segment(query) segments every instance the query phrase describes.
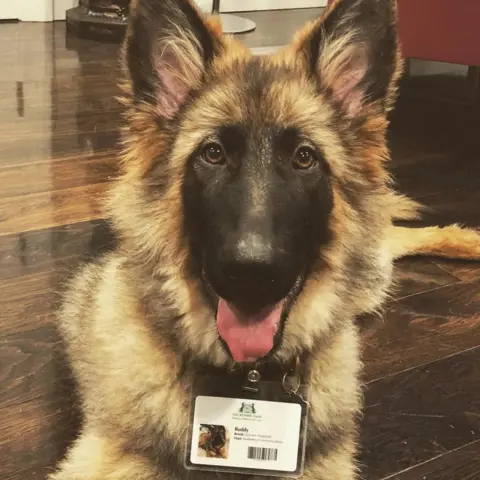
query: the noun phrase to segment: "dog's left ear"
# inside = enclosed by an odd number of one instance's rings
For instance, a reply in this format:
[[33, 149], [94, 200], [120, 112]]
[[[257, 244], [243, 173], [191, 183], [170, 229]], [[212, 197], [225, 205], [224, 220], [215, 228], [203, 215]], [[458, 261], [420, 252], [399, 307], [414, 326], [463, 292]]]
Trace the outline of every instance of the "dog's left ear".
[[395, 0], [337, 0], [329, 10], [325, 17], [300, 34], [296, 44], [302, 55], [306, 58], [310, 72], [314, 77], [319, 89], [329, 95], [348, 117], [354, 117], [360, 114], [364, 106], [375, 103], [386, 109], [390, 106], [397, 78], [401, 70], [400, 56], [397, 49], [396, 8]]

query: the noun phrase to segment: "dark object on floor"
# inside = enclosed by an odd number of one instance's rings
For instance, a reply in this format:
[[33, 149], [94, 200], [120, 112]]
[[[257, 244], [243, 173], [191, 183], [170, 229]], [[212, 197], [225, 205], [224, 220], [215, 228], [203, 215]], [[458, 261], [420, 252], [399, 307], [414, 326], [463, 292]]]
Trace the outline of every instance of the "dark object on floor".
[[80, 6], [67, 10], [66, 17], [68, 30], [82, 37], [101, 40], [120, 41], [123, 37], [126, 28], [130, 5], [130, 0], [80, 0]]

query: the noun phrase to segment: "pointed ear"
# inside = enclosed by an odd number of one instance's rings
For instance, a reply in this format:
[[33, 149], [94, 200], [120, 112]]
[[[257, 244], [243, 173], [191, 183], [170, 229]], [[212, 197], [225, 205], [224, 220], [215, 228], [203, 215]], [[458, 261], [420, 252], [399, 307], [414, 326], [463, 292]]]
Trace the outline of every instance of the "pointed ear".
[[199, 11], [187, 0], [137, 0], [132, 2], [133, 7], [125, 43], [124, 57], [134, 102], [146, 102], [155, 106], [159, 117], [172, 118], [188, 98], [189, 92], [199, 84], [209, 64], [222, 47], [220, 32], [214, 25], [210, 26]]
[[401, 72], [402, 65], [398, 49], [396, 22], [396, 7], [395, 0], [336, 0], [323, 19], [317, 22], [300, 36], [298, 45], [302, 54], [306, 57], [310, 71], [321, 90], [326, 92], [348, 117], [358, 116], [366, 104], [378, 103], [385, 111], [392, 103], [397, 80]]

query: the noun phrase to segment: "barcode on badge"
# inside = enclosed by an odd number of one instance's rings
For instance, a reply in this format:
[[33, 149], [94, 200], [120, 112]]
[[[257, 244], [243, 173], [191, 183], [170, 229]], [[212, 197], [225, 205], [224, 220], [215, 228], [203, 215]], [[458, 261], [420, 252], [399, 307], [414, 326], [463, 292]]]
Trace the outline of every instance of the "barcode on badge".
[[278, 453], [278, 449], [271, 448], [253, 447], [248, 447], [247, 458], [249, 459], [258, 460], [277, 461]]

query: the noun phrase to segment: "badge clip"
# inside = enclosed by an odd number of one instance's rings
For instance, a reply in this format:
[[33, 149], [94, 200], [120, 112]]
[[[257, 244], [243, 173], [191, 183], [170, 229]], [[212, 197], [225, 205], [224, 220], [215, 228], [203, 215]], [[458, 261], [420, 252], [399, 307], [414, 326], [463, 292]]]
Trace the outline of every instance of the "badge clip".
[[245, 383], [242, 388], [242, 390], [249, 392], [255, 393], [259, 393], [259, 388], [258, 383], [259, 383], [261, 379], [261, 375], [259, 371], [255, 367], [248, 372], [246, 378]]

